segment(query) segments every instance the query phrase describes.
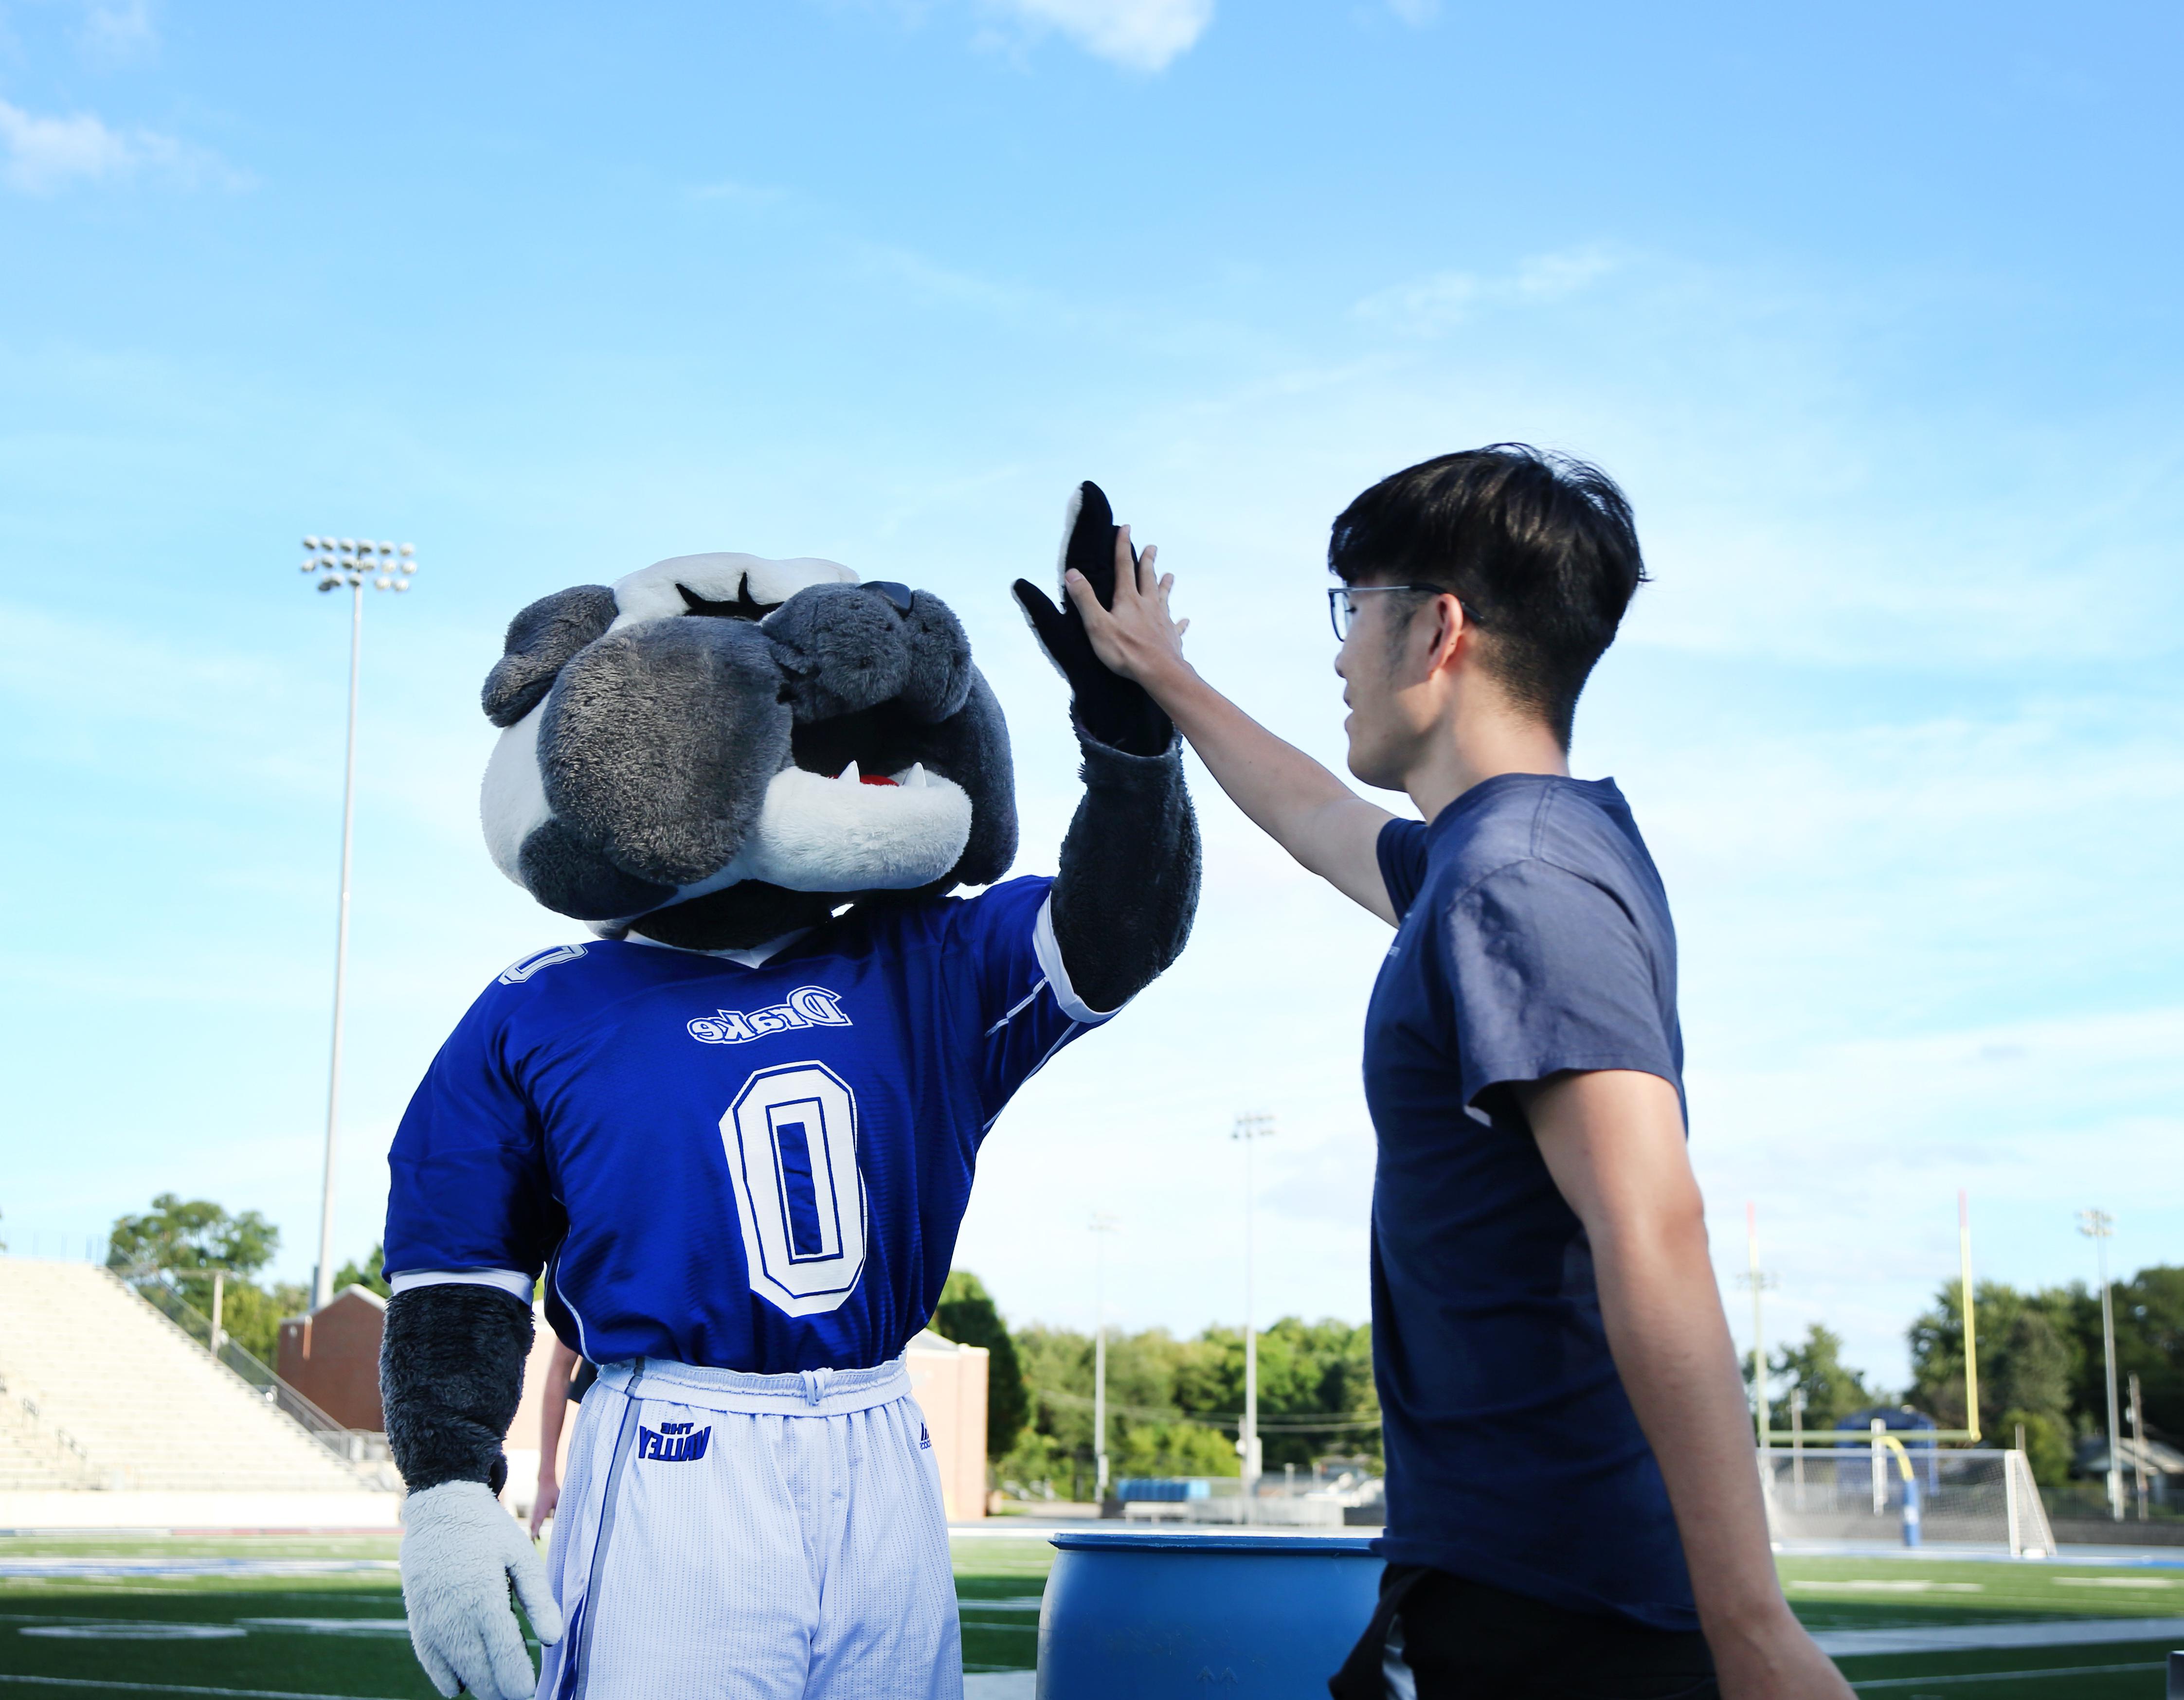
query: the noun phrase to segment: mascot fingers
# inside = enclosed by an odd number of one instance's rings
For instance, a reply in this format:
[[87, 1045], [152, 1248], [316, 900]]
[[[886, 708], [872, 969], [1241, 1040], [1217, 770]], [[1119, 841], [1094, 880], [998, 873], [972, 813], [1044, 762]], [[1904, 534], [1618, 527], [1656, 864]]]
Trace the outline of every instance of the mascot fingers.
[[[1127, 753], [1150, 757], [1165, 752], [1174, 736], [1172, 723], [1142, 686], [1109, 670], [1095, 656], [1078, 613], [1064, 597], [1061, 607], [1026, 581], [1017, 581], [1014, 593], [1050, 658], [1072, 686], [1074, 716], [1084, 731], [1097, 742]], [[1117, 531], [1109, 502], [1097, 485], [1088, 481], [1073, 491], [1065, 514], [1065, 533], [1057, 568], [1061, 574], [1074, 569], [1084, 575], [1103, 607], [1113, 606]]]
[[515, 1520], [484, 1483], [455, 1481], [410, 1495], [404, 1506], [399, 1569], [414, 1649], [439, 1692], [452, 1697], [460, 1686], [485, 1700], [521, 1700], [533, 1692], [536, 1679], [521, 1630], [508, 1602], [510, 1581], [542, 1642], [556, 1642], [564, 1631], [562, 1614], [553, 1599], [543, 1562]]

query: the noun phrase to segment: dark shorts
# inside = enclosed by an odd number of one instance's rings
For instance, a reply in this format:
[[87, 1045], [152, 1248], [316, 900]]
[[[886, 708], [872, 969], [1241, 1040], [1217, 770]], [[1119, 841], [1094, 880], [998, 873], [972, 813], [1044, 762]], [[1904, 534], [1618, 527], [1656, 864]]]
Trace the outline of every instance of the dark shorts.
[[1383, 1575], [1379, 1606], [1367, 1631], [1328, 1688], [1336, 1700], [1384, 1700], [1390, 1693], [1385, 1658], [1393, 1636], [1414, 1681], [1417, 1700], [1717, 1700], [1713, 1661], [1702, 1634], [1656, 1630], [1618, 1618], [1580, 1614], [1424, 1566], [1390, 1564]]

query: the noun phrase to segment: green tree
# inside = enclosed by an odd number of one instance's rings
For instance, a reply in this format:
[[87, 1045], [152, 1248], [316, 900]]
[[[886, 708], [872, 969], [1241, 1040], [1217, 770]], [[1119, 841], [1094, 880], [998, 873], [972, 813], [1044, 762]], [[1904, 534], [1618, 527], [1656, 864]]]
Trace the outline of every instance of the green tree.
[[[1110, 1336], [1108, 1351], [1109, 1453], [1113, 1475], [1237, 1475], [1241, 1468], [1234, 1442], [1243, 1401], [1244, 1352], [1240, 1331], [1211, 1326], [1192, 1340], [1178, 1340], [1162, 1329]], [[1258, 1345], [1263, 1458], [1270, 1469], [1308, 1464], [1330, 1450], [1378, 1455], [1379, 1442], [1368, 1328], [1336, 1320], [1311, 1322], [1284, 1317], [1262, 1333]], [[1017, 1343], [1033, 1403], [1028, 1424], [996, 1469], [1002, 1480], [1029, 1486], [1050, 1480], [1061, 1497], [1089, 1491], [1093, 1475], [1093, 1342], [1084, 1334], [1033, 1325], [1017, 1331]], [[1325, 1428], [1307, 1426], [1314, 1418], [1327, 1419]]]
[[1015, 1343], [989, 1292], [973, 1273], [957, 1269], [950, 1275], [930, 1325], [944, 1337], [959, 1344], [983, 1347], [989, 1353], [987, 1423], [987, 1452], [989, 1458], [1000, 1458], [1011, 1452], [1029, 1413], [1029, 1399]]
[[309, 1308], [309, 1291], [301, 1284], [277, 1283], [265, 1287], [243, 1279], [226, 1282], [223, 1296], [222, 1331], [237, 1345], [270, 1368], [277, 1369], [279, 1327], [281, 1320], [306, 1313]]
[[185, 1201], [175, 1193], [155, 1196], [148, 1212], [117, 1219], [110, 1242], [109, 1266], [125, 1270], [149, 1266], [165, 1273], [192, 1308], [210, 1317], [215, 1271], [224, 1272], [220, 1321], [223, 1331], [234, 1343], [270, 1366], [276, 1362], [280, 1322], [308, 1308], [309, 1292], [298, 1284], [261, 1286], [253, 1280], [279, 1249], [280, 1231], [254, 1210], [232, 1215], [209, 1200]]
[[344, 1264], [337, 1272], [331, 1290], [337, 1295], [352, 1285], [360, 1285], [383, 1298], [391, 1297], [391, 1287], [384, 1275], [384, 1252], [382, 1244], [375, 1243], [362, 1265], [352, 1260]]
[[2015, 1434], [2021, 1429], [2029, 1466], [2036, 1483], [2042, 1486], [2061, 1486], [2067, 1483], [2074, 1455], [2066, 1419], [2050, 1413], [2011, 1407], [2003, 1413], [2000, 1430], [1993, 1438], [2004, 1445], [2014, 1445]]
[[[2054, 1351], [2059, 1347], [2072, 1396], [2054, 1411], [2067, 1424], [2069, 1406], [2074, 1404], [2082, 1352], [2080, 1293], [2070, 1289], [2049, 1289], [2027, 1293], [2000, 1282], [1981, 1282], [1976, 1286], [1980, 1427], [1990, 1437], [2000, 1430], [2006, 1411], [2022, 1403], [2030, 1392], [2045, 1399], [2053, 1393]], [[1952, 1282], [1941, 1290], [1932, 1308], [1915, 1319], [1908, 1332], [1913, 1371], [1910, 1401], [1948, 1429], [1969, 1426], [1964, 1397], [1964, 1345], [1960, 1289]], [[2022, 1364], [2014, 1360], [2020, 1351], [2028, 1355]], [[2094, 1325], [2098, 1357], [2098, 1307]]]
[[2010, 1413], [2035, 1413], [2067, 1431], [2071, 1363], [2070, 1349], [2048, 1310], [2028, 1305], [2012, 1319], [1995, 1377], [1995, 1401], [2003, 1408], [2005, 1419], [2015, 1425]]
[[[1841, 1360], [1842, 1338], [1823, 1325], [1814, 1322], [1802, 1342], [1780, 1347], [1769, 1359], [1770, 1379], [1783, 1384], [1780, 1394], [1769, 1391], [1774, 1407], [1769, 1423], [1776, 1426], [1786, 1425], [1786, 1403], [1791, 1392], [1802, 1392], [1804, 1399], [1803, 1424], [1809, 1428], [1830, 1428], [1841, 1418], [1878, 1402], [1883, 1396], [1867, 1384], [1862, 1371], [1845, 1366]], [[1751, 1378], [1750, 1358], [1747, 1357], [1744, 1373], [1747, 1384]]]
[[223, 1208], [208, 1200], [184, 1201], [176, 1193], [156, 1195], [148, 1214], [117, 1219], [111, 1236], [109, 1266], [125, 1269], [150, 1264], [170, 1276], [193, 1307], [209, 1312], [214, 1269], [246, 1281], [270, 1261], [279, 1247], [280, 1231], [254, 1210], [231, 1216]]
[[[2141, 1378], [2143, 1413], [2149, 1428], [2161, 1430], [2172, 1436], [2184, 1436], [2184, 1268], [2157, 1265], [2141, 1270], [2117, 1288], [2114, 1296], [2120, 1387], [2128, 1384], [2122, 1379], [2136, 1372]], [[2098, 1299], [2092, 1297], [2088, 1307], [2098, 1325]]]

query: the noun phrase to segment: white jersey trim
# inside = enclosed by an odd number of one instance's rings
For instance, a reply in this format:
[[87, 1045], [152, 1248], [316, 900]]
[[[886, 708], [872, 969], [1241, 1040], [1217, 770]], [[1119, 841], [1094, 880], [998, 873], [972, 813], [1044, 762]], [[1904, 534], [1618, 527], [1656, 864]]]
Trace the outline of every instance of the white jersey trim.
[[519, 1271], [502, 1269], [478, 1270], [410, 1270], [388, 1276], [391, 1291], [396, 1296], [410, 1290], [444, 1285], [476, 1285], [494, 1287], [523, 1301], [527, 1307], [532, 1301], [536, 1282]]
[[1063, 1014], [1079, 1025], [1096, 1025], [1111, 1018], [1118, 1010], [1098, 1011], [1090, 1008], [1076, 992], [1069, 978], [1052, 926], [1051, 894], [1039, 908], [1034, 926], [1034, 944], [1035, 957]]

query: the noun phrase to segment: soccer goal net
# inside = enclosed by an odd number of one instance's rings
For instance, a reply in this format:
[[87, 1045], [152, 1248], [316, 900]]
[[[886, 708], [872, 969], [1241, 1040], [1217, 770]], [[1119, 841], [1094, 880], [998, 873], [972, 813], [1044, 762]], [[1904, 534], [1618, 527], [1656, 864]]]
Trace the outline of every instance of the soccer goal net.
[[2006, 1548], [2013, 1556], [2048, 1556], [2054, 1552], [2053, 1537], [2024, 1453], [2003, 1449], [1947, 1449], [1913, 1443], [1901, 1449], [1864, 1445], [1773, 1447], [1758, 1454], [1771, 1533], [1774, 1540], [1903, 1541], [1909, 1503], [1919, 1543], [1964, 1543]]

